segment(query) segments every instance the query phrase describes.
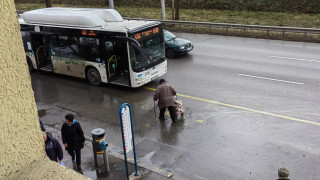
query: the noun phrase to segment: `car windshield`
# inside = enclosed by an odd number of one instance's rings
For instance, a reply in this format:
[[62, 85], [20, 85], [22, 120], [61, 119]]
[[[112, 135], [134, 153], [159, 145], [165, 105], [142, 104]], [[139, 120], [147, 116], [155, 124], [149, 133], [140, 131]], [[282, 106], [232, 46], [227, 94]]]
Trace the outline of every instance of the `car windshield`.
[[164, 46], [163, 39], [161, 34], [158, 34], [157, 36], [147, 39], [139, 41], [141, 48], [139, 49], [132, 44], [130, 46], [130, 60], [132, 69], [136, 72], [140, 72], [150, 67], [154, 66], [159, 62], [165, 59], [165, 51]]
[[168, 31], [164, 31], [164, 35], [165, 41], [171, 40], [175, 38], [176, 38], [176, 36], [170, 32]]

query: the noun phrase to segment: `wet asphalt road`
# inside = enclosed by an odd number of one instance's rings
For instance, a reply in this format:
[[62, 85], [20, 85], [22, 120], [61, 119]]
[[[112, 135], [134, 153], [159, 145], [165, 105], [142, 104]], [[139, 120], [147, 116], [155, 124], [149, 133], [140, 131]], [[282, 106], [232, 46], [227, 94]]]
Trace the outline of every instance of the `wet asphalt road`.
[[[35, 97], [40, 115], [46, 124], [53, 126], [62, 124], [66, 113], [74, 113], [84, 130], [89, 137], [92, 129], [99, 127], [106, 130], [107, 141], [113, 145], [113, 151], [122, 152], [122, 143], [118, 112], [121, 105], [125, 102], [132, 104], [137, 157], [140, 162], [159, 168], [188, 179], [255, 179], [268, 180], [277, 178], [277, 169], [281, 166], [287, 166], [290, 170], [292, 179], [320, 179], [320, 174], [317, 168], [320, 160], [320, 124], [312, 124], [312, 122], [320, 123], [320, 97], [318, 93], [320, 82], [320, 44], [266, 40], [220, 36], [181, 34], [176, 33], [180, 37], [192, 40], [195, 44], [195, 48], [188, 55], [178, 58], [168, 60], [168, 73], [164, 76], [168, 82], [174, 86], [179, 94], [185, 95], [180, 97], [184, 104], [187, 119], [172, 126], [169, 116], [163, 123], [154, 120], [154, 105], [152, 99], [154, 91], [142, 88], [131, 89], [108, 85], [104, 85], [97, 87], [92, 86], [84, 80], [49, 73], [37, 72], [31, 75]], [[146, 85], [146, 87], [156, 88], [157, 80]]]

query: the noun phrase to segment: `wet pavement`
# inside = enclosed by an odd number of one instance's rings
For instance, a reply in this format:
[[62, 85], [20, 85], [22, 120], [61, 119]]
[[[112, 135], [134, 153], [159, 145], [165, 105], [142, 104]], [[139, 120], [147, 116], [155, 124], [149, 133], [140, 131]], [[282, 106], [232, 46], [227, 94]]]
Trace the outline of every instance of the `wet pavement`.
[[[85, 176], [91, 179], [104, 180], [110, 179], [115, 180], [126, 180], [126, 169], [125, 164], [123, 158], [120, 154], [112, 155], [108, 154], [109, 172], [106, 168], [102, 154], [98, 154], [98, 167], [95, 166], [95, 162], [93, 156], [92, 142], [90, 142], [90, 138], [88, 138], [85, 146], [81, 151], [81, 164], [82, 170], [78, 171], [75, 163], [71, 161], [71, 157], [63, 147], [63, 152], [64, 157], [63, 160], [64, 166], [84, 175]], [[133, 163], [128, 163], [129, 175], [131, 179], [145, 179], [164, 180], [168, 180], [172, 178], [167, 177], [163, 174], [160, 174], [140, 166], [138, 166], [138, 170], [139, 176], [134, 176], [135, 172], [135, 167]], [[46, 126], [47, 132], [51, 132], [52, 134], [60, 143], [63, 146], [62, 140], [59, 129]]]
[[[179, 98], [183, 101], [186, 114], [186, 118], [173, 125], [167, 113], [165, 122], [155, 120], [154, 104], [152, 98], [154, 91], [143, 88], [132, 89], [109, 85], [104, 85], [97, 87], [92, 86], [85, 80], [42, 72], [36, 72], [31, 75], [33, 88], [39, 114], [46, 125], [53, 128], [61, 126], [64, 121], [64, 114], [73, 113], [83, 128], [86, 135], [90, 138], [92, 129], [101, 128], [106, 129], [106, 139], [110, 145], [110, 153], [122, 154], [122, 141], [120, 128], [119, 111], [120, 106], [127, 101], [132, 107], [134, 131], [139, 164], [151, 171], [167, 174], [173, 174], [173, 178], [180, 177], [187, 179], [255, 179], [268, 180], [277, 178], [277, 169], [281, 166], [287, 166], [291, 172], [292, 179], [320, 179], [318, 171], [314, 166], [319, 164], [320, 151], [319, 126], [310, 122], [320, 123], [319, 106], [320, 96], [317, 92], [320, 84], [319, 65], [314, 61], [302, 61], [301, 59], [317, 60], [319, 56], [320, 44], [304, 43], [202, 35], [178, 34], [184, 38], [195, 41], [195, 49], [185, 56], [168, 60], [168, 73], [164, 76], [169, 83], [173, 84], [179, 94]], [[297, 84], [240, 76], [238, 74], [269, 77], [271, 79], [280, 79], [304, 84]], [[273, 58], [269, 56], [301, 58], [299, 60]], [[156, 80], [145, 86], [154, 88], [158, 85]], [[94, 169], [91, 164], [87, 167], [94, 174]], [[88, 151], [88, 159], [93, 153]]]

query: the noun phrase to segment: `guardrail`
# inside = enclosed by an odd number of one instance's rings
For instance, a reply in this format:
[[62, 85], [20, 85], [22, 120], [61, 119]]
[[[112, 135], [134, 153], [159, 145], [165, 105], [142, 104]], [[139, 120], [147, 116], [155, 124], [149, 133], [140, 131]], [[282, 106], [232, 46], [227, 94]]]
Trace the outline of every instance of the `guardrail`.
[[[308, 34], [320, 34], [320, 29], [312, 28], [307, 28], [291, 27], [271, 26], [250, 25], [239, 24], [219, 23], [202, 22], [188, 21], [165, 20], [153, 19], [133, 18], [125, 18], [123, 19], [131, 20], [152, 21], [159, 21], [164, 24], [178, 25], [181, 30], [182, 26], [195, 26], [196, 28], [201, 26], [204, 27], [209, 27], [211, 32], [212, 28], [225, 28], [226, 33], [230, 29], [242, 29], [243, 31], [244, 36], [247, 30], [253, 30], [266, 31], [268, 36], [269, 36], [270, 31], [278, 32], [282, 32], [283, 37], [284, 36], [286, 32], [295, 33], [304, 33], [305, 38]], [[23, 13], [25, 11], [17, 11], [18, 15]]]
[[255, 30], [266, 31], [268, 35], [270, 31], [282, 32], [283, 37], [284, 36], [286, 32], [297, 33], [304, 33], [306, 37], [308, 33], [309, 34], [320, 34], [320, 29], [310, 28], [287, 27], [275, 26], [270, 26], [250, 25], [236, 24], [220, 23], [200, 22], [188, 21], [184, 21], [166, 20], [152, 19], [132, 18], [123, 18], [128, 20], [155, 21], [159, 21], [164, 24], [169, 24], [176, 25], [180, 26], [180, 30], [182, 26], [195, 26], [196, 28], [201, 26], [204, 27], [209, 27], [211, 32], [212, 27], [213, 28], [225, 28], [227, 32], [230, 29], [241, 29], [243, 30], [243, 34], [245, 34], [247, 30]]

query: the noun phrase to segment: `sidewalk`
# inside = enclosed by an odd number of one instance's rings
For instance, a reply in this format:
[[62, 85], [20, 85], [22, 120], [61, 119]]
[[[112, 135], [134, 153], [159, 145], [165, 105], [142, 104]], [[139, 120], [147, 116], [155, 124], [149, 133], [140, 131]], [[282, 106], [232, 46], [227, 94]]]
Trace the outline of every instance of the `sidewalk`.
[[[105, 169], [103, 163], [103, 155], [98, 155], [98, 168], [95, 167], [95, 164], [93, 154], [92, 146], [91, 142], [87, 140], [85, 146], [81, 152], [82, 172], [78, 172], [91, 179], [104, 180], [126, 180], [126, 169], [124, 160], [118, 157], [111, 155], [112, 153], [108, 154], [109, 165], [110, 169], [109, 173], [105, 173]], [[147, 169], [143, 167], [138, 166], [138, 170], [139, 176], [132, 179], [135, 169], [134, 164], [128, 163], [129, 175], [131, 175], [130, 179], [159, 180], [168, 180], [173, 178], [168, 177], [163, 174], [152, 171]], [[61, 137], [60, 130], [51, 127], [45, 126], [48, 133], [49, 131], [53, 136], [58, 139], [63, 149], [63, 162], [67, 168], [73, 169], [73, 170], [77, 171], [74, 163], [72, 162], [71, 157], [64, 148]]]

